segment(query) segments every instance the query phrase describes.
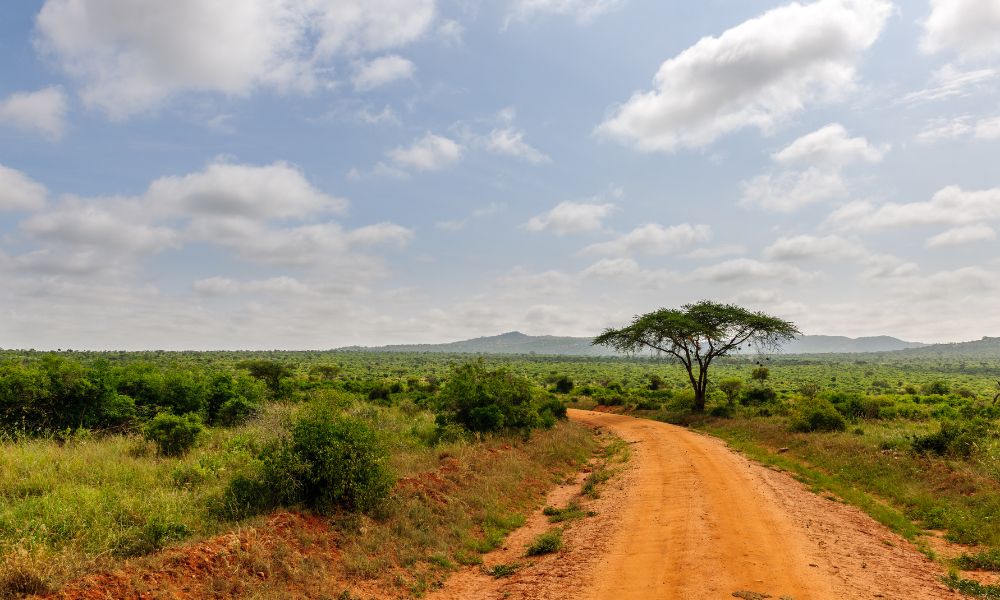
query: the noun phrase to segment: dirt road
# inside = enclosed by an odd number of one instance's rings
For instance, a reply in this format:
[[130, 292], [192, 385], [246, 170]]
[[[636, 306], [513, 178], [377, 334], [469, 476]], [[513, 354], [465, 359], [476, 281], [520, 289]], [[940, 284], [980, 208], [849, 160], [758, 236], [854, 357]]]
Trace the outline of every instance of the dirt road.
[[[591, 505], [599, 515], [573, 525], [565, 532], [566, 550], [527, 565], [510, 579], [496, 580], [472, 571], [454, 576], [434, 598], [584, 598], [621, 600], [662, 598], [681, 599], [763, 598], [826, 599], [888, 598], [912, 600], [961, 597], [940, 584], [942, 570], [905, 541], [851, 506], [811, 493], [788, 475], [753, 463], [730, 451], [720, 440], [667, 424], [604, 413], [571, 410], [571, 419], [593, 427], [606, 428], [631, 443], [632, 457], [624, 474]], [[494, 557], [487, 557], [487, 565], [523, 559], [524, 542], [549, 526], [538, 514]], [[568, 492], [562, 488], [549, 503], [564, 502]]]

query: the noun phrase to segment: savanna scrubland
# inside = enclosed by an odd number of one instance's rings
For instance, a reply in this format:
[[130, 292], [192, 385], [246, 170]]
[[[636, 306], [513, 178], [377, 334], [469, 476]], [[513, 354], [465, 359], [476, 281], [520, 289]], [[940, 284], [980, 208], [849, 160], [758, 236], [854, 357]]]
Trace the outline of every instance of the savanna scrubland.
[[[316, 581], [336, 582], [348, 595], [376, 584], [413, 597], [425, 594], [459, 566], [476, 564], [541, 503], [546, 491], [612, 443], [565, 419], [566, 406], [620, 412], [689, 426], [723, 438], [734, 448], [858, 506], [955, 570], [951, 585], [985, 597], [998, 594], [987, 576], [971, 580], [969, 572], [1000, 570], [1000, 442], [997, 437], [999, 360], [986, 354], [928, 352], [798, 356], [737, 355], [713, 363], [704, 412], [694, 411], [695, 396], [684, 369], [662, 358], [588, 358], [357, 352], [5, 352], [0, 357], [0, 596], [85, 589], [91, 577], [130, 565], [139, 574], [114, 579], [121, 589], [140, 590], [152, 584], [141, 573], [156, 570], [164, 578], [183, 576], [176, 549], [235, 543], [224, 568], [201, 565], [209, 575], [194, 592], [264, 597], [294, 589], [299, 595], [320, 597]], [[550, 507], [574, 518], [587, 518], [579, 507]], [[554, 532], [538, 548], [559, 547]]]

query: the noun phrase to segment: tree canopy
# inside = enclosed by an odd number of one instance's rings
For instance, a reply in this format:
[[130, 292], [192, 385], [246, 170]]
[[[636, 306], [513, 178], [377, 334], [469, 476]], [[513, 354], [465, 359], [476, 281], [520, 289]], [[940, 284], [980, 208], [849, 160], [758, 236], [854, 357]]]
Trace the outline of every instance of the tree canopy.
[[781, 342], [790, 340], [801, 333], [793, 323], [761, 312], [754, 312], [739, 306], [704, 300], [696, 303], [683, 305], [680, 309], [661, 309], [635, 317], [630, 325], [619, 329], [608, 328], [593, 340], [593, 344], [609, 346], [621, 352], [632, 353], [649, 349], [669, 355], [684, 365], [695, 394], [694, 410], [700, 412], [705, 408], [709, 366], [715, 358], [728, 355], [744, 347], [753, 347], [761, 351], [777, 349]]

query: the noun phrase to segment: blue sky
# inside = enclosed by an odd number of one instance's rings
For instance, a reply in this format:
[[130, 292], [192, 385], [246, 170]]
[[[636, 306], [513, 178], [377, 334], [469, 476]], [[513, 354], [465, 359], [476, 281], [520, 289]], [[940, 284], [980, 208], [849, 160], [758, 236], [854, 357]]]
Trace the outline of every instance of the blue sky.
[[50, 0], [4, 4], [0, 17], [0, 348], [327, 348], [345, 345], [443, 341], [516, 329], [533, 334], [589, 335], [653, 308], [709, 298], [736, 302], [792, 319], [807, 333], [896, 336], [919, 341], [954, 341], [998, 334], [1000, 179], [996, 156], [1000, 145], [1000, 0], [876, 0], [649, 2], [637, 0], [248, 0], [238, 3], [215, 0]]

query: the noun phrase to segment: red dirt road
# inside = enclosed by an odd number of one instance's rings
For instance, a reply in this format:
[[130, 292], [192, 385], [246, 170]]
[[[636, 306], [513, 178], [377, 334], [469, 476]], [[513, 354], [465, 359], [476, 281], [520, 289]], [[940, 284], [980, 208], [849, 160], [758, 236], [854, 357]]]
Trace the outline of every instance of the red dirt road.
[[[539, 514], [531, 518], [523, 531], [515, 532], [504, 550], [486, 559], [487, 565], [518, 560], [526, 564], [512, 578], [495, 580], [472, 570], [452, 576], [433, 598], [504, 598], [681, 599], [764, 598], [804, 600], [879, 598], [910, 600], [961, 598], [940, 582], [943, 571], [904, 540], [853, 507], [812, 493], [788, 475], [754, 463], [729, 450], [722, 441], [675, 426], [613, 414], [571, 410], [571, 419], [592, 427], [605, 428], [632, 444], [632, 457], [626, 470], [601, 493], [601, 497], [586, 506], [598, 512], [598, 516], [573, 523], [564, 534], [565, 550], [532, 562], [523, 557], [524, 543], [549, 526]], [[565, 504], [568, 493], [560, 488], [548, 503]]]

